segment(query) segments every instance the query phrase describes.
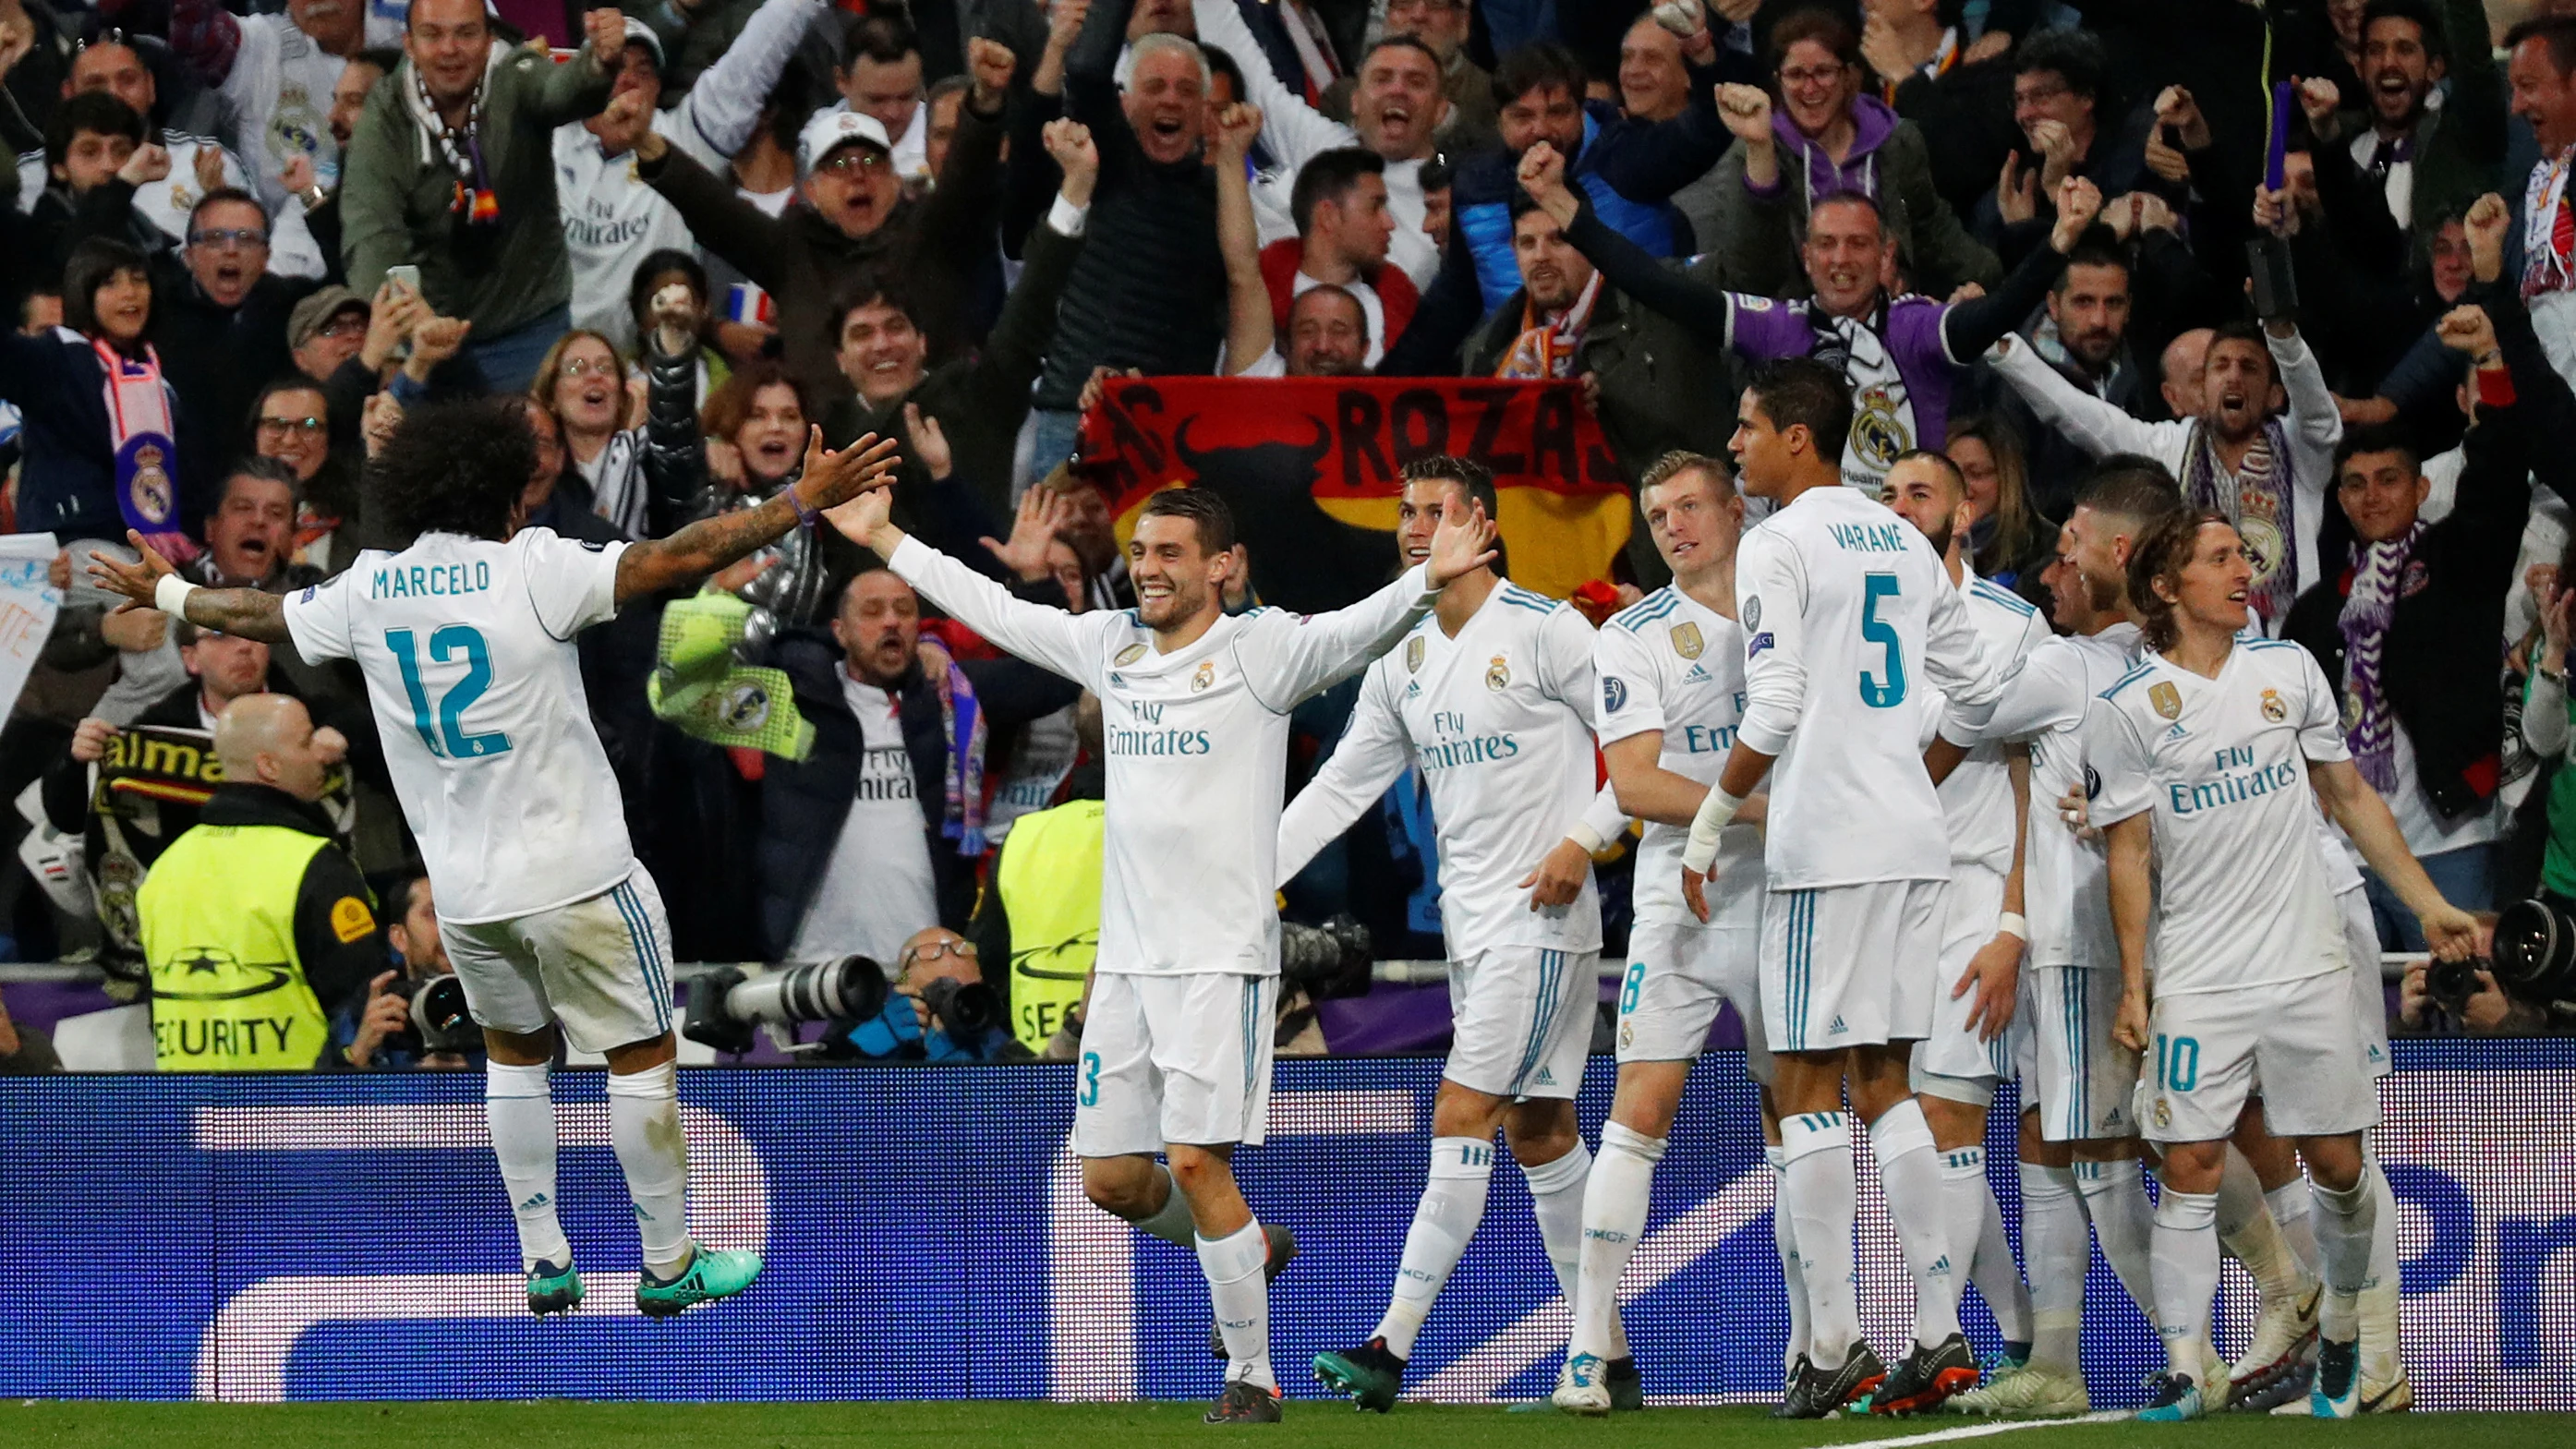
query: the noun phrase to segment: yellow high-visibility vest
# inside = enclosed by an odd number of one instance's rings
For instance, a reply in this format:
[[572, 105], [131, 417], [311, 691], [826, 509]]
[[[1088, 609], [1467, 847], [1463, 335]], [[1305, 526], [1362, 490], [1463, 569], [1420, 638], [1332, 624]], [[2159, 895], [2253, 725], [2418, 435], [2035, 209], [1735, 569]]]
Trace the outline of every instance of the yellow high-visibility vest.
[[199, 825], [187, 830], [159, 857], [136, 896], [153, 991], [152, 1009], [157, 1065], [160, 1070], [311, 1070], [328, 1044], [329, 1023], [306, 978], [294, 937], [297, 901], [309, 862], [329, 841], [308, 832], [268, 825]]
[[1105, 830], [1105, 802], [1086, 799], [1027, 815], [1014, 822], [1000, 860], [996, 885], [1010, 928], [1009, 990], [1015, 1037], [1032, 1051], [1041, 1051], [1079, 1002], [1098, 947]]

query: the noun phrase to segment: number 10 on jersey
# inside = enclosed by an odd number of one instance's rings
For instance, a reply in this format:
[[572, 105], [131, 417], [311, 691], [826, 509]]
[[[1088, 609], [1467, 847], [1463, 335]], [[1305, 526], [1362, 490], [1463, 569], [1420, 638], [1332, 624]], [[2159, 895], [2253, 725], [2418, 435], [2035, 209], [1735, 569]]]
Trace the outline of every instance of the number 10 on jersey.
[[432, 661], [442, 664], [462, 655], [467, 672], [437, 700], [433, 725], [433, 707], [422, 677], [414, 631], [407, 629], [387, 630], [386, 643], [397, 664], [412, 708], [415, 730], [432, 754], [452, 759], [480, 758], [505, 753], [513, 747], [503, 732], [466, 733], [462, 715], [489, 690], [493, 676], [488, 645], [479, 631], [467, 625], [448, 625], [430, 635], [429, 651]]

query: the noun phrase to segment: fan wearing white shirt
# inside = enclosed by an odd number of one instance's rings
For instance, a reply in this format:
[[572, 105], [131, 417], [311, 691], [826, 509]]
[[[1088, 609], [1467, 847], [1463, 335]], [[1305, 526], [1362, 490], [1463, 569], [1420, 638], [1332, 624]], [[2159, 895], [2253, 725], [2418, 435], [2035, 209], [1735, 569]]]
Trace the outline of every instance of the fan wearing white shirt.
[[[1591, 1041], [1601, 923], [1589, 854], [1625, 827], [1612, 796], [1596, 789], [1588, 707], [1594, 692], [1592, 627], [1570, 605], [1521, 589], [1487, 567], [1450, 580], [1432, 614], [1366, 673], [1354, 714], [1329, 759], [1281, 817], [1277, 874], [1282, 885], [1375, 803], [1409, 766], [1422, 774], [1437, 824], [1439, 902], [1455, 1031], [1434, 1107], [1430, 1168], [1383, 1317], [1366, 1343], [1315, 1357], [1316, 1378], [1365, 1410], [1390, 1410], [1421, 1325], [1484, 1216], [1498, 1127], [1527, 1179], [1545, 1251], [1570, 1302], [1577, 1287], [1583, 1187], [1591, 1166], [1573, 1111]], [[1491, 472], [1471, 459], [1434, 455], [1404, 465], [1396, 542], [1406, 565], [1427, 561], [1440, 520], [1498, 507]], [[1611, 1361], [1628, 1357], [1614, 1328]]]
[[441, 907], [441, 935], [488, 1048], [487, 1121], [518, 1224], [529, 1309], [540, 1315], [577, 1308], [583, 1288], [557, 1215], [556, 1133], [547, 1073], [560, 1039], [608, 1058], [612, 1142], [627, 1181], [643, 1251], [637, 1308], [657, 1318], [743, 1291], [761, 1270], [758, 1253], [698, 1247], [686, 1227], [687, 1160], [676, 1100], [667, 925], [655, 885], [633, 856], [618, 788], [584, 696], [575, 640], [632, 599], [688, 584], [754, 551], [890, 474], [894, 444], [864, 437], [846, 453], [826, 453], [816, 432], [799, 482], [759, 506], [714, 516], [651, 543], [586, 545], [518, 525], [535, 446], [520, 398], [498, 397], [413, 408], [378, 458], [394, 534], [416, 539], [400, 552], [366, 551], [336, 579], [289, 596], [189, 585], [135, 535], [141, 562], [93, 564], [93, 573], [112, 591], [231, 635], [294, 644], [306, 660], [355, 659], [365, 680], [394, 782]]
[[1029, 604], [889, 523], [890, 498], [863, 495], [830, 519], [952, 615], [1000, 648], [1082, 684], [1102, 700], [1109, 760], [1099, 950], [1077, 1078], [1075, 1142], [1090, 1200], [1152, 1235], [1196, 1248], [1227, 1354], [1226, 1382], [1209, 1423], [1277, 1422], [1281, 1400], [1269, 1358], [1267, 1281], [1294, 1251], [1293, 1237], [1255, 1222], [1229, 1166], [1236, 1145], [1263, 1141], [1280, 961], [1274, 891], [1289, 712], [1302, 700], [1357, 671], [1405, 637], [1448, 582], [1491, 563], [1493, 528], [1481, 510], [1444, 514], [1425, 561], [1353, 607], [1304, 619], [1267, 608], [1227, 616], [1222, 596], [1243, 567], [1224, 500], [1207, 489], [1157, 492], [1141, 509], [1127, 552], [1138, 608], [1077, 614]]
[[2172, 1366], [2141, 1419], [2175, 1421], [2203, 1414], [2204, 1324], [2218, 1277], [2217, 1196], [2226, 1145], [2258, 1075], [2270, 1130], [2296, 1141], [2310, 1176], [2325, 1291], [2312, 1414], [2349, 1418], [2359, 1405], [2358, 1296], [2369, 1275], [2378, 1202], [2361, 1136], [2379, 1114], [2354, 1016], [2345, 936], [2313, 819], [2318, 798], [2367, 861], [2416, 914], [2437, 957], [2460, 960], [2476, 950], [2477, 922], [2444, 900], [2407, 848], [2390, 811], [2349, 758], [2333, 693], [2313, 657], [2294, 643], [2238, 639], [2250, 621], [2255, 572], [2235, 529], [2213, 511], [2171, 514], [2139, 540], [2128, 573], [2146, 644], [2139, 665], [2094, 704], [2086, 725], [2086, 757], [2104, 781], [2089, 813], [2107, 835], [2110, 897], [2124, 983], [2114, 1039], [2151, 1057], [2152, 1085], [2140, 1088], [2146, 1133], [2163, 1151], [2151, 1266], [2158, 1323]]

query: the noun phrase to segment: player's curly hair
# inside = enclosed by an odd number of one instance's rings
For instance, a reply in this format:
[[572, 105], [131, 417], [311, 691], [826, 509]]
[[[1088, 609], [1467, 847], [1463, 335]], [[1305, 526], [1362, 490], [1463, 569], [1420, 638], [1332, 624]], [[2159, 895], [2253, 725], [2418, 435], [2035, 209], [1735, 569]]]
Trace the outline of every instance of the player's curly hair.
[[2200, 530], [2208, 524], [2232, 525], [2224, 514], [2208, 509], [2176, 509], [2159, 517], [2134, 543], [2128, 564], [2129, 602], [2138, 614], [2145, 645], [2160, 652], [2170, 650], [2179, 639], [2179, 627], [2176, 605], [2159, 594], [2154, 584], [2162, 579], [2178, 589], [2181, 572], [2192, 556]]
[[536, 466], [535, 442], [522, 395], [504, 395], [425, 403], [408, 410], [381, 454], [367, 465], [372, 496], [384, 510], [389, 530], [406, 545], [421, 534], [440, 532], [493, 541], [507, 540], [514, 526], [519, 503]]

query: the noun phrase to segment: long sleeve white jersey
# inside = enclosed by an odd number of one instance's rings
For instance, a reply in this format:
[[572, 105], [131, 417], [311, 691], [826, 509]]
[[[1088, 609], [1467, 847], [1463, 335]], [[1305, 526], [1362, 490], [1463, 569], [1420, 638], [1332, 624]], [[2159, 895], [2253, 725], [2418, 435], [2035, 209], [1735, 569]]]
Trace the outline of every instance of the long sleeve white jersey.
[[[1714, 785], [1737, 736], [1746, 705], [1743, 634], [1736, 622], [1667, 585], [1611, 619], [1599, 633], [1594, 655], [1600, 685], [1596, 729], [1604, 746], [1650, 731], [1661, 731], [1658, 763], [1663, 769], [1703, 785]], [[1756, 929], [1765, 885], [1762, 831], [1741, 822], [1724, 830], [1706, 894], [1711, 926]], [[1644, 825], [1634, 874], [1633, 905], [1637, 923], [1696, 926], [1680, 891], [1681, 859], [1689, 827], [1649, 821]]]
[[398, 553], [364, 551], [346, 573], [286, 597], [283, 616], [295, 646], [306, 660], [354, 659], [360, 667], [398, 798], [415, 836], [443, 919], [464, 925], [514, 919], [599, 895], [625, 879], [635, 864], [621, 796], [587, 706], [574, 639], [582, 629], [615, 617], [615, 574], [626, 544], [585, 544], [533, 527], [503, 543], [432, 532]]
[[1771, 890], [1804, 889], [1885, 881], [1947, 879], [1950, 859], [1948, 829], [1920, 753], [1923, 688], [1939, 687], [1950, 708], [1981, 722], [2000, 692], [2010, 665], [1991, 656], [1940, 557], [1914, 526], [1856, 489], [1810, 488], [1743, 536], [1737, 568], [1738, 615], [1745, 633], [1748, 704], [1739, 735], [1750, 748], [1779, 757], [1772, 771], [1765, 860]]
[[1571, 606], [1506, 582], [1498, 585], [1452, 639], [1433, 616], [1419, 621], [1401, 644], [1369, 666], [1350, 725], [1324, 766], [1288, 807], [1280, 823], [1277, 876], [1288, 879], [1364, 812], [1411, 763], [1420, 769], [1429, 792], [1439, 855], [1439, 911], [1450, 960], [1463, 961], [1498, 945], [1591, 953], [1602, 944], [1598, 895], [1589, 874], [1571, 906], [1534, 910], [1522, 881], [1592, 808], [1598, 795], [1592, 734], [1585, 713], [1594, 688], [1592, 627]]
[[915, 539], [907, 539], [889, 560], [893, 571], [995, 646], [1084, 685], [1102, 701], [1108, 764], [1098, 970], [1123, 974], [1277, 973], [1279, 962], [1275, 884], [1289, 711], [1308, 696], [1357, 671], [1400, 640], [1436, 599], [1420, 566], [1350, 608], [1307, 618], [1267, 608], [1221, 619], [1188, 647], [1161, 655], [1133, 610], [1076, 614], [1015, 599], [1001, 586]]
[[[2000, 737], [1987, 730], [1985, 743], [1977, 744], [1937, 790], [1950, 834], [1950, 859], [1953, 864], [1971, 864], [2003, 876], [2011, 870], [2016, 819], [2009, 767]], [[2003, 664], [2019, 667], [2053, 635], [2035, 605], [1964, 568], [1958, 588], [1990, 657]], [[1926, 690], [1927, 713], [1921, 743], [1928, 747], [1945, 714], [1946, 701], [1938, 690]]]
[[2086, 725], [2086, 756], [2102, 779], [2091, 814], [2104, 827], [2152, 811], [2156, 887], [2149, 948], [2154, 993], [2160, 997], [2285, 982], [2344, 968], [2344, 937], [2321, 847], [2307, 765], [2349, 759], [2335, 696], [2311, 655], [2293, 642], [2236, 643], [2215, 680], [2179, 667], [2152, 651], [2097, 700]]

